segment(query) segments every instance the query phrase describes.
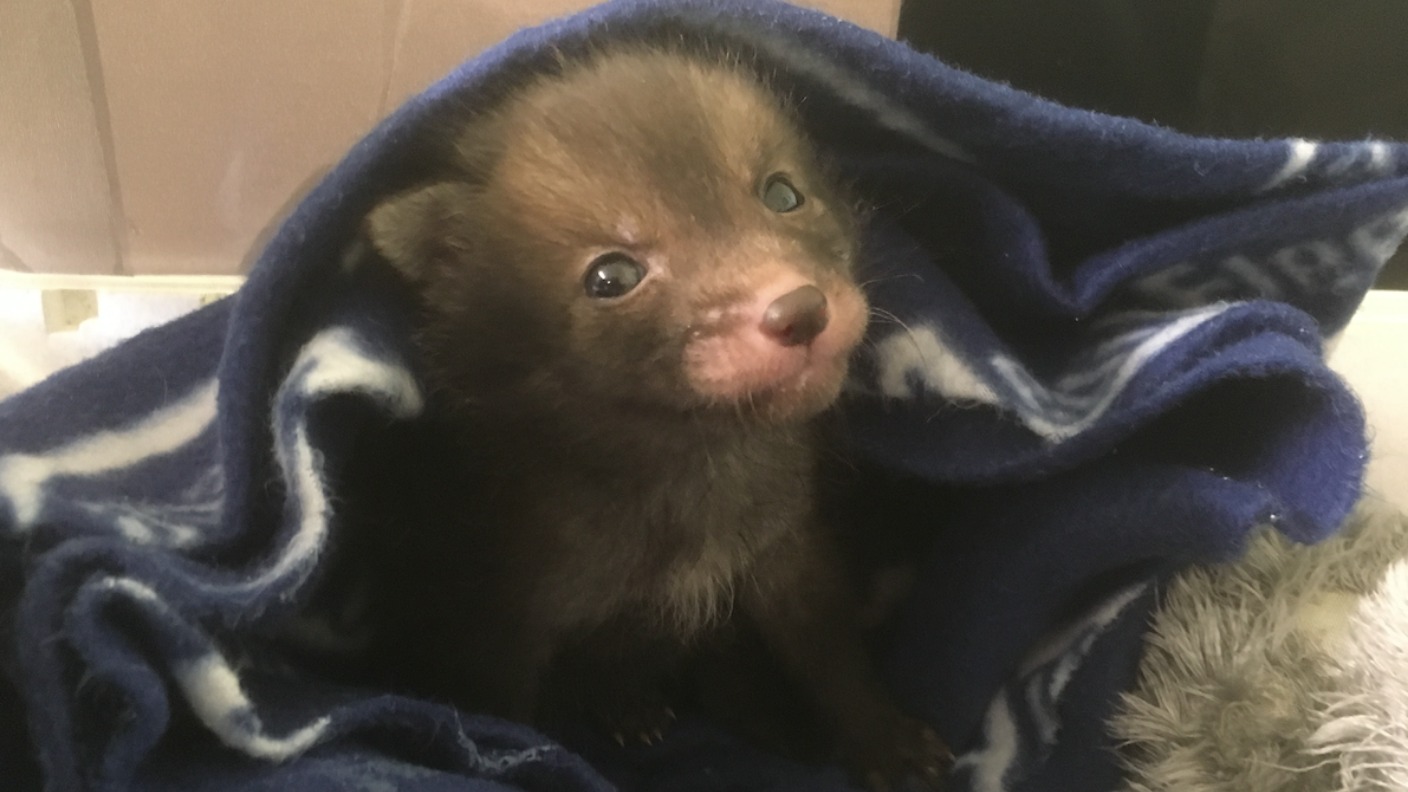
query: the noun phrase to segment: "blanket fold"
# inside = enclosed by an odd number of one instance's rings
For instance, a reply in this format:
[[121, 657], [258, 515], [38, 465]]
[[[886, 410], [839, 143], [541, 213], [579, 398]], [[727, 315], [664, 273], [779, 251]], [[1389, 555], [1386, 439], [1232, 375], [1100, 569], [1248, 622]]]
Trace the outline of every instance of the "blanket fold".
[[685, 722], [659, 747], [623, 750], [577, 734], [557, 738], [445, 706], [346, 685], [287, 643], [289, 634], [333, 652], [356, 641], [356, 612], [311, 606], [340, 526], [337, 478], [363, 421], [415, 426], [424, 398], [407, 346], [407, 307], [383, 275], [339, 266], [367, 210], [423, 173], [417, 142], [443, 114], [498, 97], [561, 52], [616, 41], [697, 41], [742, 52], [799, 99], [802, 120], [872, 207], [861, 267], [877, 315], [836, 418], [853, 453], [906, 486], [894, 499], [878, 490], [871, 520], [906, 520], [934, 537], [917, 585], [881, 644], [888, 682], [959, 751], [954, 790], [1109, 790], [1121, 773], [1104, 721], [1133, 680], [1145, 626], [1167, 576], [1190, 563], [1235, 559], [1252, 528], [1269, 523], [1297, 541], [1320, 541], [1337, 528], [1357, 498], [1367, 445], [1357, 400], [1323, 363], [1322, 339], [1341, 330], [1408, 228], [1408, 147], [1384, 142], [1235, 141], [1191, 138], [1134, 121], [1065, 108], [977, 78], [831, 17], [770, 0], [618, 0], [518, 34], [461, 67], [381, 123], [292, 211], [237, 295], [146, 333], [0, 403], [0, 608], [5, 660], [0, 705], [0, 774], [22, 790], [585, 790], [850, 789], [839, 769], [796, 764], [749, 748], [706, 722]]

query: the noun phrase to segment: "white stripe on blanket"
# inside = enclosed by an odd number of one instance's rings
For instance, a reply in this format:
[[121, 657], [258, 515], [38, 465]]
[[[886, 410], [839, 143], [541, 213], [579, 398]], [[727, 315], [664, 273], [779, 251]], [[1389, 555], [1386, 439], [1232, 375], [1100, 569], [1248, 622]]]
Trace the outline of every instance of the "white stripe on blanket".
[[[244, 692], [237, 675], [226, 660], [217, 653], [212, 652], [174, 669], [174, 677], [197, 717], [226, 745], [263, 759], [282, 760], [297, 755], [315, 743], [331, 722], [328, 716], [321, 717], [283, 737], [271, 737], [265, 734], [253, 705]], [[177, 618], [159, 594], [147, 585], [131, 578], [109, 577], [100, 582], [105, 588], [125, 594], [145, 609], [161, 613], [167, 618]]]
[[306, 570], [323, 546], [330, 517], [330, 502], [324, 479], [321, 456], [309, 440], [306, 422], [308, 404], [315, 399], [339, 393], [363, 392], [402, 419], [418, 413], [423, 405], [421, 394], [410, 371], [373, 355], [352, 328], [334, 327], [320, 332], [305, 345], [275, 399], [274, 424], [277, 460], [298, 512], [295, 532], [267, 570], [241, 583], [239, 588], [249, 591], [263, 591], [297, 568]]
[[215, 417], [217, 385], [213, 379], [203, 383], [186, 396], [154, 412], [129, 427], [98, 432], [45, 452], [30, 454], [14, 454], [0, 459], [0, 495], [10, 501], [14, 514], [16, 530], [23, 531], [31, 528], [42, 512], [45, 486], [50, 479], [60, 477], [91, 476], [133, 466], [148, 459], [175, 451], [203, 434]]
[[[1025, 678], [1026, 695], [1015, 701], [1007, 689], [999, 692], [990, 704], [984, 719], [983, 730], [984, 745], [958, 758], [954, 768], [970, 770], [972, 792], [1005, 792], [1019, 756], [1039, 754], [1054, 744], [1060, 728], [1059, 703], [1067, 685], [1096, 642], [1132, 602], [1145, 592], [1147, 584], [1139, 583], [1117, 592], [1083, 616], [1054, 633], [1034, 650], [1018, 671], [1017, 679]], [[1022, 745], [1023, 739], [1016, 724], [1023, 714], [1037, 724], [1038, 750]], [[1019, 712], [1019, 702], [1025, 702], [1025, 711]]]

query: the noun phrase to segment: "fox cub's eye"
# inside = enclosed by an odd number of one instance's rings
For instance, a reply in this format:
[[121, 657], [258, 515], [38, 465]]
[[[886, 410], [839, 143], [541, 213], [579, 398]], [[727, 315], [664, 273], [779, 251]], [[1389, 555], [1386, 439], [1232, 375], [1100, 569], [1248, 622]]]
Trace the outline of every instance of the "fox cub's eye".
[[784, 175], [774, 174], [765, 181], [762, 190], [761, 197], [764, 204], [771, 210], [778, 213], [787, 213], [795, 210], [803, 204], [803, 197]]
[[616, 252], [604, 254], [593, 261], [586, 274], [584, 282], [585, 291], [589, 297], [600, 299], [609, 299], [623, 296], [633, 290], [645, 277], [645, 269], [641, 264], [623, 253]]

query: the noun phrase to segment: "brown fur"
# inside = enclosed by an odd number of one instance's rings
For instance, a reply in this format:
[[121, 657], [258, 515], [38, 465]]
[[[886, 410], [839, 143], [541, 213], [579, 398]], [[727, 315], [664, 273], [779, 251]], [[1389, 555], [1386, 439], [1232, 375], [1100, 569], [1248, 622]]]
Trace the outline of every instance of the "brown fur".
[[[367, 220], [370, 241], [416, 291], [422, 308], [416, 340], [436, 407], [430, 431], [385, 442], [415, 445], [424, 469], [371, 469], [352, 489], [387, 491], [398, 535], [385, 553], [387, 625], [381, 653], [404, 679], [470, 707], [529, 722], [580, 711], [632, 736], [662, 728], [671, 685], [697, 648], [727, 646], [740, 629], [755, 633], [832, 731], [842, 760], [877, 786], [913, 773], [935, 782], [947, 752], [932, 733], [898, 711], [876, 679], [864, 652], [842, 562], [817, 513], [818, 444], [811, 418], [834, 402], [864, 321], [865, 304], [851, 278], [858, 220], [785, 108], [742, 67], [652, 50], [602, 54], [533, 83], [457, 131], [441, 180], [387, 201]], [[752, 294], [783, 277], [814, 283], [828, 295], [832, 324], [815, 342], [805, 378], [733, 395], [728, 340], [737, 336]], [[609, 305], [582, 297], [582, 271], [597, 254], [630, 250], [651, 272], [634, 293]], [[764, 177], [785, 172], [806, 199], [793, 213], [769, 212], [758, 199]]]

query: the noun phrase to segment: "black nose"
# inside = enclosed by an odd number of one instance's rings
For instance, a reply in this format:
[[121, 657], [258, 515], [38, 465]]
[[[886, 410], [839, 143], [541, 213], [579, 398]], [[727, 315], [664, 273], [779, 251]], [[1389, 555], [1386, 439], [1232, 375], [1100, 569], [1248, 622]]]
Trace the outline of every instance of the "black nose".
[[828, 319], [826, 297], [820, 289], [811, 284], [796, 289], [774, 300], [765, 310], [761, 323], [761, 330], [785, 346], [803, 345], [811, 342], [825, 329]]

